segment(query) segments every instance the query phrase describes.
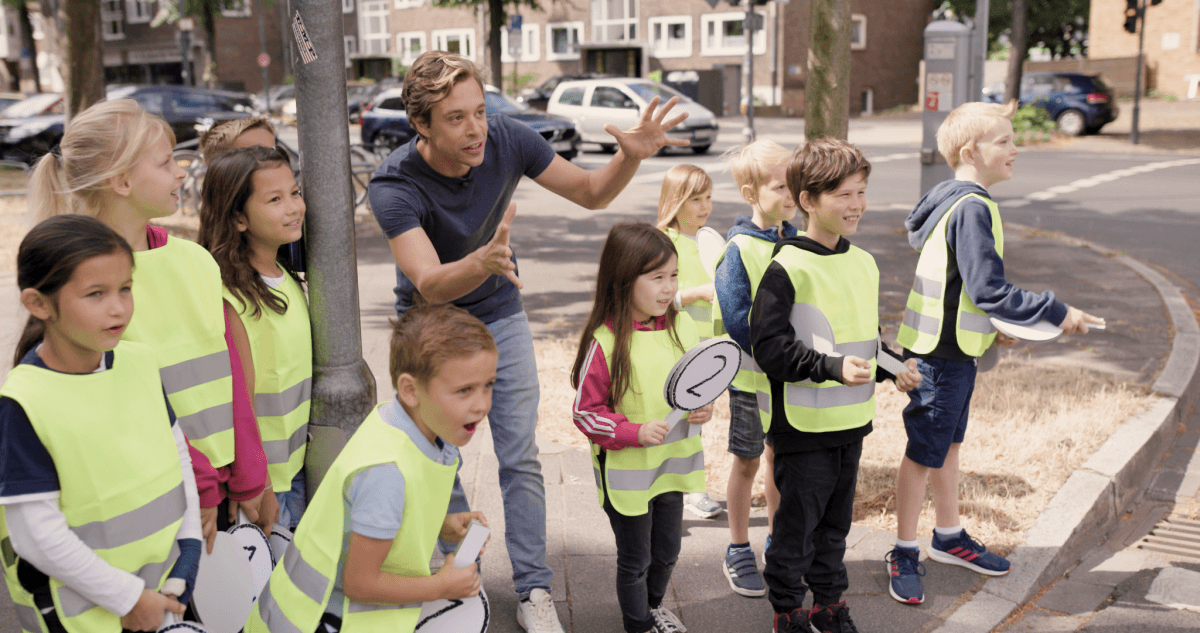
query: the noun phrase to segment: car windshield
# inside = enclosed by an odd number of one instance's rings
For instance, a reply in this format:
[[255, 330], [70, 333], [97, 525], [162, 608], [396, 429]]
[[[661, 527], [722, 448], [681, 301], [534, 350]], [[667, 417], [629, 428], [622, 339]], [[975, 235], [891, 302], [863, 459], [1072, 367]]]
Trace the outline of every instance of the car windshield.
[[648, 102], [655, 96], [661, 97], [664, 101], [677, 96], [683, 102], [690, 102], [690, 98], [667, 86], [659, 83], [631, 83], [626, 86], [640, 97]]
[[10, 106], [0, 114], [4, 118], [25, 118], [41, 114], [45, 110], [61, 99], [61, 95], [49, 93], [31, 97]]
[[503, 93], [487, 91], [485, 95], [486, 108], [489, 113], [512, 114], [516, 114], [524, 112], [527, 108], [518, 103]]

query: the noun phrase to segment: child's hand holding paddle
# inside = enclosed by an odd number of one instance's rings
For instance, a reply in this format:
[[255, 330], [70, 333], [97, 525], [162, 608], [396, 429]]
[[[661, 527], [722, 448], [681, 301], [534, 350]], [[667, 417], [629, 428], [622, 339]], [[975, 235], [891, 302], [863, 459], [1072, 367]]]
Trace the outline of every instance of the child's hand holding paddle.
[[859, 386], [868, 383], [872, 377], [871, 367], [869, 362], [856, 356], [850, 355], [843, 357], [842, 382], [847, 386]]
[[1077, 333], [1082, 334], [1087, 334], [1089, 330], [1089, 326], [1103, 326], [1105, 323], [1104, 319], [1084, 312], [1074, 307], [1068, 307], [1068, 314], [1060, 326], [1064, 334], [1068, 335]]
[[642, 447], [653, 446], [657, 446], [662, 442], [670, 428], [667, 422], [663, 420], [654, 420], [640, 425], [637, 435], [638, 442]]
[[169, 611], [181, 615], [185, 612], [185, 607], [173, 598], [149, 589], [144, 589], [140, 598], [130, 611], [120, 619], [121, 625], [124, 629], [135, 631], [157, 631], [161, 624], [165, 612]]
[[457, 600], [478, 595], [482, 583], [475, 562], [460, 568], [455, 562], [455, 553], [447, 554], [445, 562], [435, 577], [441, 584], [441, 598], [449, 600]]
[[699, 425], [704, 424], [711, 420], [715, 404], [710, 404], [690, 412], [688, 416], [688, 422], [695, 425]]
[[902, 392], [906, 392], [911, 390], [918, 386], [923, 379], [917, 368], [917, 360], [909, 358], [904, 364], [909, 370], [896, 375], [894, 380], [897, 390]]

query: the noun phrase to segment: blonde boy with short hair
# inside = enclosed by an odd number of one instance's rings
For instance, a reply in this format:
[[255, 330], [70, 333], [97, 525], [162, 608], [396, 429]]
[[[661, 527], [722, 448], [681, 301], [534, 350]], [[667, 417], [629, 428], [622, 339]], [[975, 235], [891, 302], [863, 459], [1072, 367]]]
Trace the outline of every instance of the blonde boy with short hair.
[[717, 263], [714, 279], [716, 299], [713, 310], [715, 333], [727, 335], [744, 349], [742, 368], [730, 389], [730, 424], [728, 450], [734, 456], [727, 485], [727, 503], [731, 540], [726, 552], [723, 570], [733, 592], [750, 597], [763, 597], [767, 590], [758, 569], [748, 533], [752, 486], [764, 453], [767, 471], [766, 490], [769, 529], [779, 500], [772, 474], [773, 452], [765, 440], [770, 404], [766, 378], [752, 361], [749, 326], [749, 313], [759, 281], [771, 259], [776, 243], [784, 238], [797, 236], [798, 231], [789, 221], [795, 216], [797, 208], [788, 189], [786, 173], [793, 152], [771, 141], [757, 141], [727, 154], [728, 164], [741, 195], [750, 206], [750, 215], [739, 216], [727, 237], [727, 244]]
[[1004, 575], [1011, 569], [1009, 561], [989, 551], [961, 528], [958, 510], [958, 479], [959, 449], [964, 438], [978, 360], [997, 337], [988, 317], [1030, 326], [1044, 319], [1063, 328], [1065, 334], [1087, 333], [1089, 325], [1103, 321], [1058, 301], [1050, 290], [1039, 295], [1015, 287], [1006, 280], [1003, 262], [1004, 238], [999, 210], [987, 188], [1011, 178], [1017, 152], [1011, 120], [1016, 106], [972, 102], [952, 110], [937, 132], [939, 151], [956, 173], [954, 179], [938, 184], [925, 195], [905, 221], [911, 246], [922, 252], [898, 338], [907, 358], [916, 358], [923, 381], [909, 393], [910, 401], [903, 414], [908, 443], [897, 476], [897, 545], [887, 556], [890, 566], [890, 596], [905, 604], [919, 604], [924, 600], [916, 530], [928, 479], [932, 479], [936, 524], [928, 557], [938, 562], [959, 565], [987, 575]]
[[201, 135], [199, 145], [199, 150], [204, 161], [208, 164], [219, 154], [231, 149], [258, 146], [272, 148], [276, 146], [276, 132], [269, 120], [264, 117], [250, 117], [223, 122], [215, 125]]

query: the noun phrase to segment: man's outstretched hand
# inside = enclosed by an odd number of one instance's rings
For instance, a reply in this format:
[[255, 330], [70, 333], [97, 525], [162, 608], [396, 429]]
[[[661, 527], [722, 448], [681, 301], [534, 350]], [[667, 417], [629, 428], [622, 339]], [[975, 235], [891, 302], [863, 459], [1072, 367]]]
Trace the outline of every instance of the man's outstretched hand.
[[669, 139], [665, 133], [686, 119], [689, 114], [683, 113], [663, 123], [663, 119], [678, 102], [679, 97], [672, 97], [661, 109], [657, 108], [662, 98], [655, 96], [644, 110], [637, 125], [626, 131], [621, 131], [615, 124], [609, 123], [604, 126], [604, 130], [615, 138], [623, 153], [627, 156], [641, 161], [652, 156], [666, 145], [684, 147], [690, 146], [690, 141], [683, 139]]
[[493, 237], [488, 243], [476, 250], [474, 254], [478, 257], [483, 268], [490, 275], [504, 275], [520, 290], [524, 286], [515, 273], [516, 265], [511, 260], [513, 253], [509, 245], [511, 225], [516, 213], [516, 204], [511, 202], [496, 230]]

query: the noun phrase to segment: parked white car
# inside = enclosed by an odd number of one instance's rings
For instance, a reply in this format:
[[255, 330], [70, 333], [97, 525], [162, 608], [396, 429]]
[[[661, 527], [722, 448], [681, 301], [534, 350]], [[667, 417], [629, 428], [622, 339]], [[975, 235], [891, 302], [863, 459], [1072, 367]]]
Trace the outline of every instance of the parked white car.
[[563, 82], [556, 87], [547, 104], [547, 112], [567, 117], [574, 121], [583, 142], [599, 144], [604, 151], [616, 151], [615, 138], [603, 130], [605, 124], [612, 123], [622, 130], [635, 126], [643, 110], [656, 95], [664, 102], [677, 95], [681, 100], [668, 115], [668, 119], [684, 112], [690, 114], [687, 119], [668, 132], [668, 137], [689, 140], [691, 150], [697, 154], [705, 154], [715, 142], [719, 127], [712, 112], [692, 99], [661, 83], [639, 78], [606, 78]]

